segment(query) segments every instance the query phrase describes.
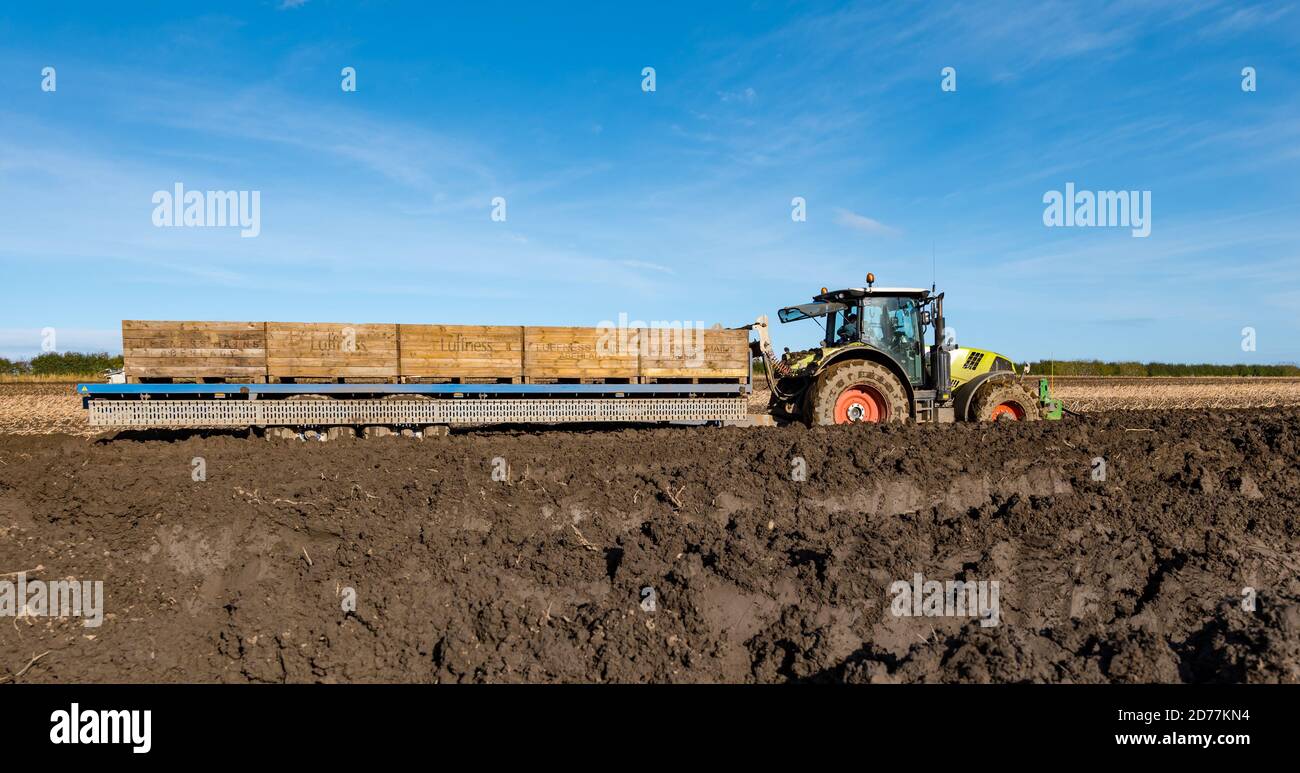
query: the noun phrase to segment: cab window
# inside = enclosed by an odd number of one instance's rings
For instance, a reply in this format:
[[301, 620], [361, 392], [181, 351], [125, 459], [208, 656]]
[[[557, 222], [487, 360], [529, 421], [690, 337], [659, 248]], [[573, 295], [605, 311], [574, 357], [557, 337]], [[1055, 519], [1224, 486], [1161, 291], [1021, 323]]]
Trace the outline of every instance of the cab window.
[[922, 379], [923, 360], [920, 339], [919, 309], [915, 300], [911, 298], [874, 298], [868, 297], [862, 306], [861, 333], [863, 341], [886, 352], [898, 362], [913, 383], [920, 383]]

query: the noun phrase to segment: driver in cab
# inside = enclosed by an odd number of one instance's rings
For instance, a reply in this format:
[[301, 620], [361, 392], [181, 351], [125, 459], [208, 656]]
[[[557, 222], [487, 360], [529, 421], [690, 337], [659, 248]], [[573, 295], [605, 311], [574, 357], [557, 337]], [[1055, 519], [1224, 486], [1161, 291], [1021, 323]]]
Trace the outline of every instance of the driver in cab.
[[857, 311], [849, 311], [846, 316], [844, 322], [836, 331], [837, 339], [837, 343], [844, 344], [850, 343], [859, 340], [859, 323]]

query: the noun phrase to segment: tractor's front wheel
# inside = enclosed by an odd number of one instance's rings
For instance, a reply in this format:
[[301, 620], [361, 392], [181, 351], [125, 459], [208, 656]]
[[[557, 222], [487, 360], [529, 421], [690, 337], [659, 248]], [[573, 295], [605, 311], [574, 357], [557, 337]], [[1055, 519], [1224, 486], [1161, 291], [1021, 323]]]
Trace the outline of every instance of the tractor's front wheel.
[[982, 386], [971, 407], [972, 419], [976, 421], [1034, 421], [1042, 418], [1042, 410], [1036, 395], [1019, 383], [1010, 379], [1001, 381], [991, 381]]
[[811, 394], [811, 405], [807, 415], [811, 425], [827, 425], [866, 422], [881, 423], [906, 421], [910, 414], [907, 396], [901, 383], [894, 374], [882, 365], [867, 361], [849, 361], [833, 365], [818, 377]]

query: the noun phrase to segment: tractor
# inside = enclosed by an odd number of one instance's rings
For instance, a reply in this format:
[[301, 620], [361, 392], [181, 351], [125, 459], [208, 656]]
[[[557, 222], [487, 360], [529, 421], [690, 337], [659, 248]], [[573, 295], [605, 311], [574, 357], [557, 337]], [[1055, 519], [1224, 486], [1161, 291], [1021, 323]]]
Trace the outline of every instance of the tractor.
[[[874, 274], [867, 274], [867, 287], [829, 291], [825, 288], [808, 303], [779, 309], [778, 318], [783, 324], [809, 320], [818, 326], [821, 339], [815, 348], [775, 356], [764, 316], [754, 324], [759, 339], [751, 344], [755, 356], [762, 359], [771, 395], [770, 410], [778, 420], [800, 420], [812, 426], [866, 422], [1028, 421], [1061, 418], [1062, 404], [1050, 396], [1046, 378], [1034, 384], [1005, 356], [986, 350], [957, 346], [945, 333], [942, 293], [916, 288], [876, 288]], [[932, 344], [925, 344], [927, 330], [933, 332]]]

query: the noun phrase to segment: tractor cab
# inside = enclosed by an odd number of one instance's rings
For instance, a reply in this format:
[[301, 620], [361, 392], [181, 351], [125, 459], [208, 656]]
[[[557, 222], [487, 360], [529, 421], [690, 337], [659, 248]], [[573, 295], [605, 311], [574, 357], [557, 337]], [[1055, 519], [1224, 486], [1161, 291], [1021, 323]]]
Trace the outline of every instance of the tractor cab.
[[807, 361], [789, 363], [794, 367], [832, 358], [850, 347], [866, 347], [882, 353], [895, 363], [910, 385], [922, 388], [933, 379], [927, 379], [925, 331], [939, 317], [928, 307], [942, 298], [923, 288], [874, 288], [872, 275], [866, 287], [829, 291], [824, 288], [810, 303], [783, 308], [777, 314], [781, 322], [786, 323], [808, 319], [818, 320], [824, 332], [820, 344], [821, 358], [800, 358]]

